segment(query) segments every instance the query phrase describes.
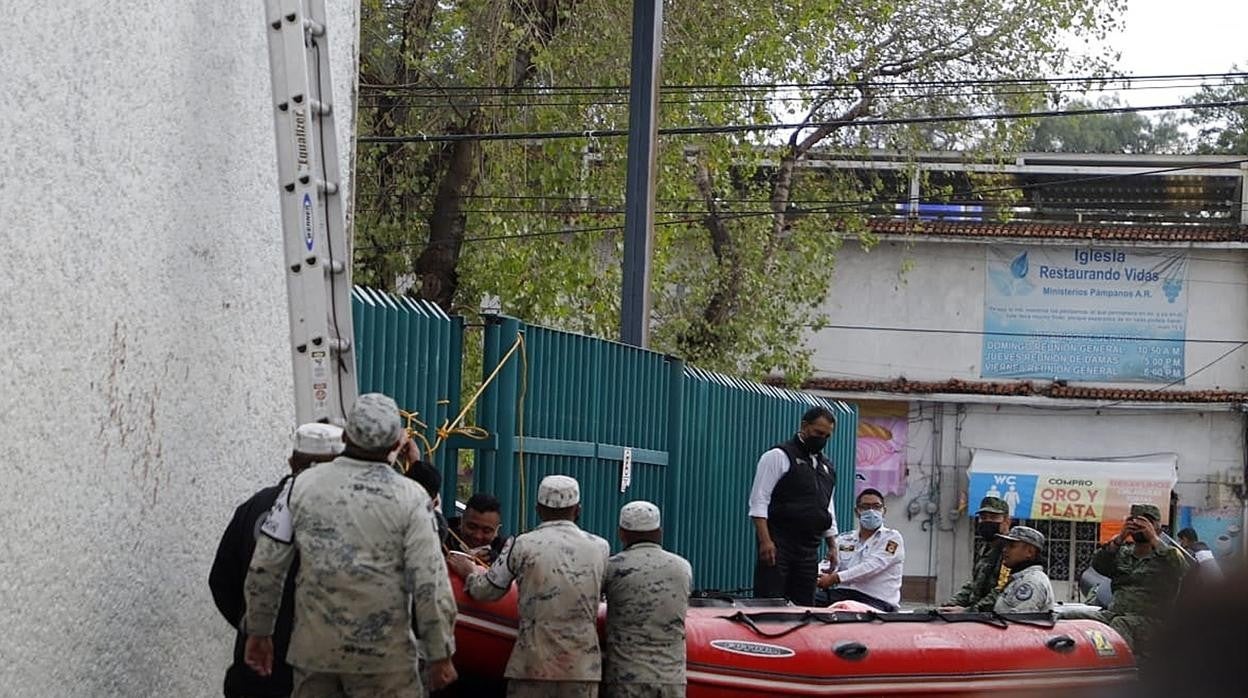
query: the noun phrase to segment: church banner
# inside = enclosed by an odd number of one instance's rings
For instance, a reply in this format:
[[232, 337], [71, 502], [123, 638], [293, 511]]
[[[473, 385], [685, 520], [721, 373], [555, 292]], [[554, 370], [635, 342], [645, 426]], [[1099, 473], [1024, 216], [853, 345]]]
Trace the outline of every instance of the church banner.
[[1032, 378], [1098, 382], [1180, 382], [1185, 374], [1185, 344], [1187, 309], [1187, 253], [1173, 250], [1129, 249], [1065, 246], [989, 246], [986, 268], [981, 377]]
[[1133, 503], [1153, 503], [1163, 512], [1169, 511], [1171, 491], [1177, 479], [1177, 455], [1163, 454], [1129, 458], [1085, 460], [1038, 458], [980, 449], [974, 452], [969, 474], [968, 511], [973, 515], [982, 497], [991, 496], [1003, 499], [1009, 507], [1013, 518], [1063, 520], [1080, 522], [1121, 521]]

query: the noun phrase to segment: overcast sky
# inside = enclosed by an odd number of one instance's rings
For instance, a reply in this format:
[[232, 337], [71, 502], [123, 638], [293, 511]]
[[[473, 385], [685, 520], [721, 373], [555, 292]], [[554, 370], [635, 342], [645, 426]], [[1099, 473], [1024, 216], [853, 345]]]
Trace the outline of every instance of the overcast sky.
[[[1248, 72], [1248, 0], [1128, 0], [1125, 29], [1109, 37], [1108, 44], [1122, 53], [1118, 69], [1127, 74], [1146, 75], [1226, 72], [1235, 62]], [[1137, 106], [1178, 102], [1193, 89], [1181, 90], [1141, 90], [1122, 93], [1120, 97], [1124, 102]]]

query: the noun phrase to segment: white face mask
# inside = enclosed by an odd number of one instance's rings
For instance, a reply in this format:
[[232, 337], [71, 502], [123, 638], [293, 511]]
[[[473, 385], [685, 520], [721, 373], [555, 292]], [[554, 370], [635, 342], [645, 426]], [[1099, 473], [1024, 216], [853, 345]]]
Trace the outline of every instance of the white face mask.
[[865, 530], [878, 530], [882, 525], [884, 516], [882, 510], [870, 509], [859, 512], [858, 516], [860, 524]]

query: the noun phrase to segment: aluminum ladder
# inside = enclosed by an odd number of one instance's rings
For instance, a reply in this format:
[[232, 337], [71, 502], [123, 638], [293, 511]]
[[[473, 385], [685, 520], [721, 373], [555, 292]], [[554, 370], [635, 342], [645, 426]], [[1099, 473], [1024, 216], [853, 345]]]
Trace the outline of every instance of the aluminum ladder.
[[351, 275], [330, 76], [325, 0], [265, 0], [267, 35], [271, 73], [278, 166], [297, 423], [323, 421], [342, 424], [358, 392], [352, 338]]

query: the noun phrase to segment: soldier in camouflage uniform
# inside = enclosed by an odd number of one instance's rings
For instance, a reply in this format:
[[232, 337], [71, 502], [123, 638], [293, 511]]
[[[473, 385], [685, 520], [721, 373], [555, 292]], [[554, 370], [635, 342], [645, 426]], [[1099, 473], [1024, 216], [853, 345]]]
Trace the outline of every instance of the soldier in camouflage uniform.
[[998, 538], [1005, 541], [1001, 559], [1002, 565], [1011, 571], [1009, 581], [995, 601], [994, 608], [995, 613], [1047, 613], [1053, 611], [1054, 601], [1053, 590], [1040, 558], [1045, 546], [1045, 537], [1036, 529], [1024, 526], [1015, 526], [1006, 534], [998, 534]]
[[607, 618], [603, 682], [604, 698], [675, 698], [685, 695], [686, 673], [686, 644], [685, 619], [692, 587], [692, 569], [686, 559], [661, 549], [660, 511], [656, 505], [645, 501], [634, 501], [623, 506], [619, 520], [619, 535], [626, 549], [608, 559], [604, 587], [607, 603]]
[[506, 594], [514, 579], [519, 588], [519, 632], [505, 671], [508, 697], [595, 698], [602, 674], [597, 628], [599, 602], [610, 545], [604, 540], [580, 529], [576, 522], [580, 512], [579, 484], [573, 478], [556, 474], [541, 480], [537, 495], [537, 513], [542, 522], [536, 529], [512, 538], [489, 569], [481, 572], [465, 555], [450, 555], [446, 561], [453, 571], [465, 578], [464, 591], [473, 598], [481, 601], [497, 600]]
[[977, 519], [976, 534], [980, 539], [971, 579], [950, 599], [940, 609], [946, 611], [969, 611], [984, 612], [993, 610], [998, 595], [1008, 581], [1009, 570], [1001, 564], [1003, 542], [995, 537], [1009, 530], [1009, 507], [1005, 501], [996, 497], [984, 497], [976, 513]]
[[[1180, 551], [1160, 540], [1160, 510], [1152, 504], [1132, 504], [1122, 531], [1095, 552], [1092, 561], [1092, 568], [1112, 581], [1113, 600], [1103, 615], [1105, 621], [1123, 636], [1138, 657], [1146, 659], [1153, 636], [1173, 604], [1188, 563]], [[1124, 545], [1129, 539], [1135, 543], [1130, 546]]]
[[261, 531], [245, 584], [246, 598], [247, 664], [265, 675], [272, 665], [272, 634], [285, 576], [297, 550], [301, 563], [296, 582], [294, 627], [287, 659], [295, 669], [294, 698], [350, 697], [395, 698], [421, 695], [422, 687], [416, 671], [417, 645], [411, 629], [415, 623], [430, 660], [431, 687], [440, 688], [456, 678], [452, 662], [456, 608], [437, 538], [432, 502], [421, 486], [396, 471], [387, 461], [396, 448], [407, 449], [409, 458], [419, 458], [419, 450], [407, 445], [395, 401], [381, 394], [365, 394], [354, 403], [345, 430], [346, 448], [341, 457], [300, 474], [283, 492]]

